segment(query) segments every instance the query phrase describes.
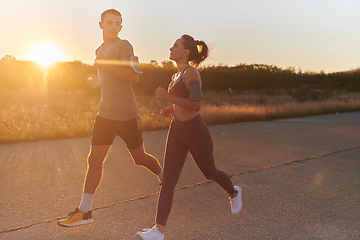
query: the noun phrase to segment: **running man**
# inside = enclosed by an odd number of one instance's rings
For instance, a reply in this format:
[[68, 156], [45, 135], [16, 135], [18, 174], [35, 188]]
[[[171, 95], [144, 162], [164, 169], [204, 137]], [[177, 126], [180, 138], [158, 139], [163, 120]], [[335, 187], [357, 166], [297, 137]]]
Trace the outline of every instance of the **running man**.
[[145, 151], [142, 136], [138, 107], [134, 97], [132, 86], [132, 82], [138, 82], [141, 71], [138, 61], [134, 54], [132, 45], [126, 40], [122, 40], [118, 36], [122, 28], [122, 15], [116, 10], [110, 9], [103, 12], [99, 24], [102, 31], [103, 38], [103, 42], [96, 50], [96, 57], [94, 65], [98, 70], [98, 80], [100, 83], [102, 95], [98, 113], [96, 117], [92, 135], [90, 152], [87, 159], [87, 170], [85, 178], [82, 198], [79, 206], [64, 219], [61, 220], [57, 223], [62, 226], [76, 226], [93, 222], [91, 207], [96, 190], [99, 185], [102, 176], [103, 168], [103, 163], [116, 135], [121, 137], [125, 143], [136, 165], [145, 167], [158, 177], [160, 182], [162, 181], [162, 169], [157, 159]]

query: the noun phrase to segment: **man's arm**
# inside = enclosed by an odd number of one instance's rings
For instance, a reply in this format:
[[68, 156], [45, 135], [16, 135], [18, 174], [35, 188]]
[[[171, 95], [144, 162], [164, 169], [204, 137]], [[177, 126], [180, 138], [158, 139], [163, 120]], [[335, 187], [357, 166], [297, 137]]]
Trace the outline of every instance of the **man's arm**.
[[130, 65], [130, 63], [125, 63], [124, 65], [126, 66], [122, 66], [123, 62], [119, 61], [107, 60], [101, 55], [102, 56], [96, 58], [94, 63], [94, 67], [98, 68], [98, 69], [110, 72], [112, 75], [119, 79], [126, 81], [137, 83], [139, 80], [139, 74], [134, 72], [133, 68]]

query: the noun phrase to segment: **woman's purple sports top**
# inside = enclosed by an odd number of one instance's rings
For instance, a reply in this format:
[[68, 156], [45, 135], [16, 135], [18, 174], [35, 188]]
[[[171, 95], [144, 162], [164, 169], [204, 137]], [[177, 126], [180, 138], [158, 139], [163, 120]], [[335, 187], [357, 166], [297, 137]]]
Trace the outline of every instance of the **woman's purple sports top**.
[[186, 69], [183, 71], [182, 71], [178, 77], [173, 79], [171, 83], [169, 85], [168, 92], [173, 95], [177, 97], [184, 98], [189, 98], [189, 91], [187, 88], [185, 83], [183, 82], [182, 77], [183, 74]]

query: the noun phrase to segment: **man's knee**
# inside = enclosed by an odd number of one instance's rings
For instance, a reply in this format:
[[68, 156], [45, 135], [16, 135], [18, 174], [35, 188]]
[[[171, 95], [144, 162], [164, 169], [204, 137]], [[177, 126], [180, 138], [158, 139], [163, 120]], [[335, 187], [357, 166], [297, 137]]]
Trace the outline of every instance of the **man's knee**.
[[105, 160], [106, 155], [102, 154], [99, 154], [95, 152], [90, 152], [87, 159], [88, 167], [91, 169], [102, 168], [103, 163]]
[[101, 168], [103, 163], [103, 161], [100, 157], [90, 153], [87, 160], [88, 164], [88, 167], [91, 169], [97, 168]]
[[135, 164], [139, 166], [142, 166], [147, 165], [148, 162], [151, 161], [151, 156], [146, 153], [144, 149], [143, 145], [135, 149], [128, 151], [130, 152]]
[[133, 156], [134, 163], [139, 166], [144, 166], [148, 165], [148, 164], [151, 160], [151, 156], [145, 153], [141, 154], [138, 154]]

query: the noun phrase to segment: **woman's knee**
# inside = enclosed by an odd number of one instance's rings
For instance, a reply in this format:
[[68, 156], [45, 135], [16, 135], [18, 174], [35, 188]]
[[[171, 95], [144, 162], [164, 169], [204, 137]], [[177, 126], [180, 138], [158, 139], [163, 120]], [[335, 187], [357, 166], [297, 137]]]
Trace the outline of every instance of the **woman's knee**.
[[203, 174], [207, 180], [216, 180], [216, 177], [218, 173], [217, 169], [210, 169], [212, 170], [208, 170], [202, 171]]
[[161, 187], [164, 191], [164, 189], [167, 191], [174, 191], [177, 183], [176, 179], [168, 178], [169, 177], [165, 178], [164, 176], [162, 183], [161, 182]]

